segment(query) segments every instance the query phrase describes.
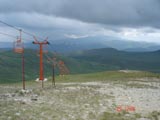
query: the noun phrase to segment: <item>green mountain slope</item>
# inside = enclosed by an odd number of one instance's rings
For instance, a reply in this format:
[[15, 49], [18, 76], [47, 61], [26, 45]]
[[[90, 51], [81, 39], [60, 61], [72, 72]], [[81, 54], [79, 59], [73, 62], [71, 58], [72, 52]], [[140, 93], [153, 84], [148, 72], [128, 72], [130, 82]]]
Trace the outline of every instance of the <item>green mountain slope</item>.
[[[0, 83], [14, 82], [21, 81], [22, 76], [21, 74], [22, 64], [21, 59], [21, 55], [19, 54], [13, 53], [13, 51], [1, 51], [0, 54]], [[71, 74], [82, 73], [87, 73], [91, 72], [100, 71], [106, 70], [107, 66], [98, 63], [92, 62], [87, 62], [83, 60], [76, 60], [72, 58], [61, 56], [63, 55], [58, 55], [57, 58], [59, 60], [63, 60], [70, 71]], [[39, 77], [39, 57], [37, 56], [37, 52], [34, 50], [25, 50], [25, 76], [26, 80], [31, 80], [35, 79]], [[52, 76], [52, 64], [48, 62], [48, 60], [46, 56], [44, 54], [44, 73], [45, 77]], [[56, 66], [55, 70], [57, 75], [58, 73], [59, 75], [59, 70]], [[48, 52], [48, 56], [53, 56], [53, 54], [49, 53]]]
[[[152, 52], [129, 52], [119, 51], [115, 49], [109, 48], [105, 48], [103, 49], [97, 49], [80, 52], [75, 53], [68, 56], [58, 55], [57, 58], [59, 60], [63, 60], [68, 68], [69, 68], [71, 74], [87, 73], [103, 71], [110, 70], [117, 70], [124, 69], [137, 70], [141, 70], [155, 72], [160, 72], [160, 51]], [[16, 82], [21, 81], [22, 76], [21, 73], [21, 55], [19, 54], [14, 53], [11, 51], [1, 51], [0, 54], [0, 83]], [[25, 76], [26, 80], [33, 80], [39, 77], [39, 57], [37, 56], [37, 52], [34, 50], [25, 50]], [[48, 61], [45, 55], [44, 58], [44, 69], [45, 69], [44, 73], [45, 77], [53, 76], [52, 75], [52, 66]], [[57, 66], [56, 68], [56, 75], [59, 72]], [[52, 56], [52, 54], [48, 52], [48, 56]]]
[[160, 51], [150, 52], [129, 52], [119, 51], [115, 49], [109, 48], [105, 48], [101, 49], [97, 49], [85, 51], [77, 53], [70, 55], [70, 57], [80, 60], [92, 61], [93, 62], [100, 63], [106, 65], [107, 65], [114, 69], [124, 69], [139, 70], [143, 70], [155, 72], [160, 72]]

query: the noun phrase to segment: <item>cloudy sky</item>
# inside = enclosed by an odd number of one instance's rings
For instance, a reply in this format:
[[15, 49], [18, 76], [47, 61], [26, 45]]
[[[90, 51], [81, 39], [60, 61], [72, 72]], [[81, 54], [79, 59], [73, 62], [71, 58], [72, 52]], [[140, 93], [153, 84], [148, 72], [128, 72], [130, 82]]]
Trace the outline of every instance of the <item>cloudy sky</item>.
[[[10, 24], [24, 29], [25, 30], [44, 38], [48, 36], [50, 40], [54, 40], [68, 38], [73, 38], [73, 39], [98, 36], [101, 37], [101, 36], [112, 37], [119, 39], [138, 41], [144, 41], [151, 42], [160, 43], [160, 0], [0, 0], [0, 20], [1, 20]], [[3, 32], [14, 35], [18, 35], [17, 31], [4, 25], [0, 23], [0, 32]], [[0, 41], [11, 40], [4, 36], [0, 35]], [[31, 40], [32, 38], [25, 36], [24, 37]]]

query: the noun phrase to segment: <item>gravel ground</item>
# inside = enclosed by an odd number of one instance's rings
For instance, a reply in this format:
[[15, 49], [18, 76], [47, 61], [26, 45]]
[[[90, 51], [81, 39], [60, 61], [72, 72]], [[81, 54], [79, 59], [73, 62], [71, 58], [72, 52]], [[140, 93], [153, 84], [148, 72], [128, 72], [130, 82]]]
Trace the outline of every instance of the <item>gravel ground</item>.
[[[129, 81], [127, 84], [117, 84], [110, 82], [95, 82], [73, 83], [57, 83], [56, 88], [50, 87], [49, 82], [44, 84], [46, 84], [44, 89], [41, 89], [39, 84], [34, 83], [35, 86], [30, 85], [28, 90], [20, 90], [20, 85], [0, 85], [0, 120], [160, 120], [160, 80], [151, 80], [143, 78], [145, 79]], [[126, 111], [126, 106], [131, 106], [135, 108], [134, 110], [130, 110]], [[121, 111], [117, 111], [117, 107], [121, 106]]]

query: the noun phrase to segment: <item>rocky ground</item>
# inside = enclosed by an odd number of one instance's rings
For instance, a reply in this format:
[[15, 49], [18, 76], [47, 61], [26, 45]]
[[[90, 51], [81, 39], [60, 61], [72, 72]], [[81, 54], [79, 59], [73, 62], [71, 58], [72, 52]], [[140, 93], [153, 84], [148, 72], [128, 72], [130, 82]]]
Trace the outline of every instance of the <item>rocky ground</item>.
[[131, 79], [127, 82], [118, 81], [116, 82], [95, 81], [91, 82], [80, 82], [58, 83], [57, 82], [56, 87], [51, 86], [50, 81], [46, 82], [43, 90], [41, 87], [41, 83], [29, 82], [27, 86], [27, 90], [21, 90], [21, 84], [0, 85], [0, 120], [160, 120], [160, 79], [140, 78], [142, 79]]

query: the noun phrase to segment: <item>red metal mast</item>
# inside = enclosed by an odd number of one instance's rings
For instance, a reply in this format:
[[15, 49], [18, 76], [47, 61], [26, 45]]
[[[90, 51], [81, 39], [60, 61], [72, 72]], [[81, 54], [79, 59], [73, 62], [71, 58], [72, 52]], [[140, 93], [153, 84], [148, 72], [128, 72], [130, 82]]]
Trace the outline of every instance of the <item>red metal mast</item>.
[[[22, 76], [23, 86], [24, 91], [25, 89], [25, 66], [24, 53], [24, 46], [23, 46], [22, 59]], [[21, 35], [22, 31], [20, 28], [20, 41], [22, 41], [22, 33]]]
[[[41, 42], [40, 42], [35, 38], [37, 37], [34, 37], [35, 41], [34, 40], [33, 44], [38, 44], [39, 46], [39, 53], [40, 57], [39, 55], [40, 61], [40, 65], [39, 76], [39, 80], [42, 81], [44, 80], [44, 74], [43, 61], [43, 45], [49, 44], [49, 42], [47, 40], [48, 38], [45, 40]], [[42, 85], [42, 87], [43, 87], [43, 86]]]
[[60, 75], [63, 75], [61, 76], [69, 74], [69, 70], [65, 64], [62, 60], [59, 60], [58, 64], [59, 72], [60, 70]]

